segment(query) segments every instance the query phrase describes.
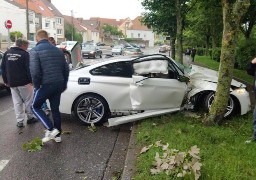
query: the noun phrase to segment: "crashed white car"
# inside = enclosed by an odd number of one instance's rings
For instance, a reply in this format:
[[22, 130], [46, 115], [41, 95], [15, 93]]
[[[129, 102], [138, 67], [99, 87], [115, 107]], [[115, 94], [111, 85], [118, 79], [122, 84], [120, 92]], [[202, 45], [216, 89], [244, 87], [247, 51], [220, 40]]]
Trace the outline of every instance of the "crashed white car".
[[[214, 98], [214, 94], [217, 86], [217, 72], [208, 69], [193, 65], [188, 68], [161, 54], [154, 54], [139, 57], [125, 59], [119, 58], [83, 66], [71, 71], [70, 73], [67, 90], [61, 95], [60, 109], [61, 113], [70, 114], [74, 114], [76, 118], [87, 124], [96, 123], [102, 123], [107, 119], [110, 126], [116, 125], [133, 121], [147, 117], [159, 115], [181, 110], [185, 106], [194, 109], [200, 108], [208, 111]], [[239, 82], [232, 80], [228, 105], [225, 116], [229, 116], [232, 114], [246, 114], [250, 109], [250, 98], [245, 85]], [[110, 115], [127, 115], [115, 117]]]

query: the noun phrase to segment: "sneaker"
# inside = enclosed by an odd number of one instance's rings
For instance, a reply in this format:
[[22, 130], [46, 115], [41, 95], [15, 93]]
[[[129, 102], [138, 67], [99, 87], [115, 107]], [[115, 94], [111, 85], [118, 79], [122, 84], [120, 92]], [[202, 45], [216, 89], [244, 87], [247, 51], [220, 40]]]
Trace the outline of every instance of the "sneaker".
[[251, 139], [245, 141], [245, 144], [255, 143], [256, 141], [256, 139], [255, 138], [251, 138]]
[[46, 130], [45, 136], [42, 140], [43, 144], [44, 143], [52, 139], [54, 139], [57, 134], [59, 134], [59, 130], [55, 129], [51, 130], [53, 131]]
[[22, 122], [17, 122], [17, 127], [22, 128], [20, 127], [24, 127], [24, 123]]
[[54, 139], [55, 142], [60, 143], [61, 141], [61, 136], [59, 135], [60, 136], [55, 136]]
[[45, 109], [44, 111], [47, 116], [50, 114], [50, 110], [49, 109]]
[[37, 119], [33, 117], [33, 118], [27, 120], [27, 124], [30, 124], [38, 122], [38, 120]]

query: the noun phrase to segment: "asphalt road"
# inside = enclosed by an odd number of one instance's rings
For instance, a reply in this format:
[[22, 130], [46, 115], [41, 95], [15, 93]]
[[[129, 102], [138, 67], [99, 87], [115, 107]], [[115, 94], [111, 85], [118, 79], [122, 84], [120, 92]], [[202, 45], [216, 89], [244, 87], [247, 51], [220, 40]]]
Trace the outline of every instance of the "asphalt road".
[[32, 140], [36, 137], [43, 137], [44, 133], [44, 128], [40, 122], [31, 125], [27, 125], [23, 128], [16, 127], [16, 123], [11, 96], [6, 91], [0, 91], [0, 134], [0, 180], [50, 180], [89, 179], [97, 180], [106, 179], [111, 179], [120, 176], [123, 168], [127, 149], [130, 135], [131, 124], [127, 124], [110, 128], [102, 126], [97, 128], [97, 132], [92, 132], [88, 130], [88, 127], [75, 120], [70, 115], [62, 115], [63, 131], [67, 131], [71, 134], [62, 134], [62, 143], [56, 143], [53, 141], [46, 143], [41, 151], [33, 152], [27, 152], [22, 149], [22, 145]]

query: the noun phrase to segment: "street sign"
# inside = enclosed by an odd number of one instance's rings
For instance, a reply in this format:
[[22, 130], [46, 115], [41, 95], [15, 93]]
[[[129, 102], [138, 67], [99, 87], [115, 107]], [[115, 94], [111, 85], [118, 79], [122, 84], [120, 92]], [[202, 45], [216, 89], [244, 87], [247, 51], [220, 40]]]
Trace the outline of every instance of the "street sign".
[[11, 29], [12, 28], [12, 24], [11, 20], [6, 20], [5, 22], [5, 26], [7, 29]]

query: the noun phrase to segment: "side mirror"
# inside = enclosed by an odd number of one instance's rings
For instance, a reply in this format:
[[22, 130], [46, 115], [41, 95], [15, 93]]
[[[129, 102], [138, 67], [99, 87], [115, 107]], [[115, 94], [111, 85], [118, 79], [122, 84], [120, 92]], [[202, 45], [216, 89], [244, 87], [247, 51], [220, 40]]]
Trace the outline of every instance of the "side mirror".
[[188, 78], [189, 77], [183, 76], [182, 75], [178, 77], [178, 80], [181, 82], [183, 82], [187, 83], [191, 80]]

